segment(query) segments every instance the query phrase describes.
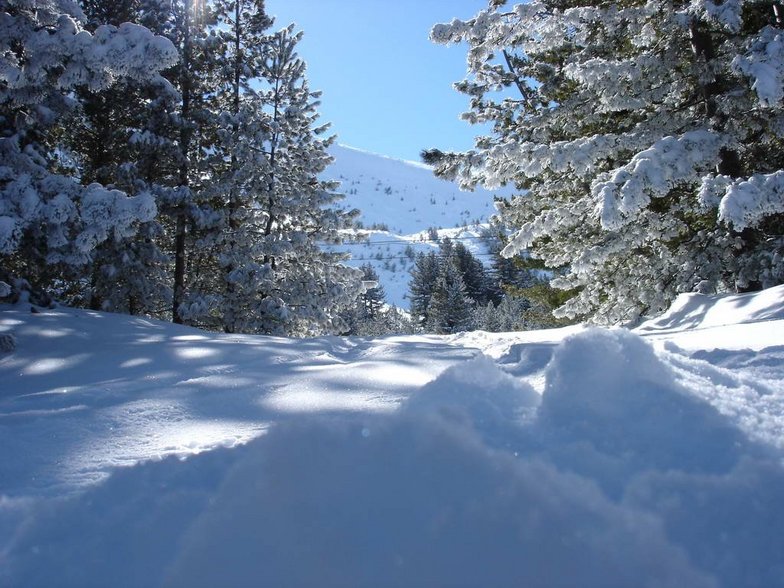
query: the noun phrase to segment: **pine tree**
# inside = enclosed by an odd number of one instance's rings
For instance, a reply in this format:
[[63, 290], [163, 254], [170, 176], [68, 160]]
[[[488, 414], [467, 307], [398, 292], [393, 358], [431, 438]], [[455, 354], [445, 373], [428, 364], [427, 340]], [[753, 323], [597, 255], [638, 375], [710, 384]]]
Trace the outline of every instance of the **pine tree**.
[[215, 211], [205, 200], [202, 189], [206, 179], [202, 174], [203, 155], [214, 148], [211, 133], [213, 117], [205, 103], [207, 97], [214, 89], [212, 75], [213, 57], [223, 49], [214, 35], [209, 35], [208, 26], [213, 23], [212, 5], [194, 0], [175, 0], [170, 3], [170, 34], [179, 51], [178, 67], [170, 73], [172, 81], [178, 89], [179, 97], [177, 124], [178, 166], [175, 188], [162, 192], [167, 198], [165, 209], [173, 228], [172, 246], [174, 262], [172, 286], [172, 321], [178, 323], [204, 315], [212, 304], [211, 298], [196, 290], [189, 289], [189, 285], [198, 281], [201, 275], [215, 270], [210, 266], [204, 267], [205, 258], [193, 251], [199, 246], [197, 230], [215, 222]]
[[425, 327], [427, 331], [439, 334], [448, 334], [460, 331], [470, 330], [473, 326], [473, 301], [467, 296], [465, 285], [458, 269], [451, 259], [442, 259], [427, 309], [427, 320]]
[[474, 317], [476, 328], [490, 332], [510, 332], [541, 328], [532, 318], [530, 311], [531, 303], [526, 299], [506, 294], [495, 306], [491, 301], [484, 307], [477, 307]]
[[411, 318], [415, 325], [423, 327], [428, 323], [429, 307], [436, 279], [439, 272], [439, 264], [438, 257], [434, 251], [427, 254], [422, 253], [418, 254], [411, 272], [411, 278], [409, 284], [409, 294]]
[[503, 252], [510, 256], [527, 249], [550, 268], [566, 268], [552, 283], [575, 294], [556, 311], [559, 317], [591, 317], [597, 321], [615, 323], [664, 310], [679, 292], [697, 290], [734, 291], [784, 282], [784, 266], [779, 262], [784, 251], [784, 153], [782, 146], [784, 78], [780, 9], [776, 3], [636, 1], [621, 3], [537, 1], [508, 8], [503, 1], [493, 0], [474, 19], [435, 26], [430, 36], [438, 43], [466, 41], [469, 45], [469, 76], [456, 87], [472, 99], [467, 121], [493, 123], [492, 135], [477, 139], [476, 149], [463, 154], [426, 153], [440, 175], [459, 180], [463, 186], [514, 184], [524, 193], [501, 206], [502, 220], [519, 230]]
[[460, 273], [466, 288], [466, 295], [479, 305], [483, 305], [490, 301], [496, 302], [501, 299], [498, 290], [494, 288], [482, 262], [477, 259], [468, 249], [463, 243], [458, 241], [454, 244], [452, 254], [455, 265]]
[[405, 313], [395, 306], [392, 306], [384, 312], [383, 319], [385, 325], [384, 334], [410, 334], [415, 332], [414, 325], [410, 319]]
[[41, 3], [16, 0], [3, 0], [0, 4], [0, 106], [0, 219], [0, 274], [19, 273], [41, 283], [64, 273], [73, 278], [72, 268], [82, 267], [91, 260], [96, 247], [110, 238], [127, 238], [136, 232], [139, 224], [153, 219], [156, 213], [155, 200], [149, 193], [141, 192], [131, 197], [119, 190], [109, 189], [99, 182], [83, 183], [74, 162], [58, 140], [77, 103], [72, 96], [80, 90], [98, 92], [121, 80], [130, 79], [140, 81], [159, 78], [159, 71], [176, 61], [176, 53], [170, 42], [139, 26], [124, 22], [118, 27], [101, 25], [91, 33], [82, 29], [85, 17], [73, 2], [63, 0]]
[[501, 330], [499, 317], [495, 306], [492, 302], [488, 302], [483, 306], [477, 306], [474, 312], [474, 323], [477, 329], [480, 330], [490, 332], [500, 332]]
[[342, 242], [342, 231], [352, 227], [357, 211], [345, 211], [335, 205], [344, 197], [336, 191], [337, 183], [318, 180], [319, 176], [333, 160], [326, 150], [334, 141], [334, 136], [326, 136], [329, 126], [317, 124], [320, 92], [310, 90], [306, 77], [306, 64], [297, 56], [296, 47], [303, 35], [290, 25], [273, 35], [264, 78], [268, 88], [265, 100], [272, 117], [272, 132], [266, 144], [269, 167], [268, 184], [263, 200], [266, 219], [263, 231], [264, 259], [274, 273], [274, 288], [267, 295], [266, 319], [274, 324], [284, 317], [286, 333], [307, 334], [313, 332], [336, 332], [342, 328], [338, 312], [355, 301], [361, 290], [361, 272], [342, 264], [347, 255], [326, 250], [323, 244], [336, 244]]
[[360, 268], [365, 289], [358, 298], [355, 305], [341, 314], [347, 326], [346, 335], [377, 336], [395, 332], [399, 327], [399, 318], [395, 308], [395, 313], [388, 316], [388, 311], [385, 310], [386, 302], [386, 296], [383, 286], [378, 283], [379, 277], [372, 264], [365, 262]]
[[[490, 280], [481, 262], [460, 242], [455, 243], [450, 238], [443, 238], [439, 244], [439, 253], [419, 254], [411, 271], [411, 279], [409, 285], [409, 295], [412, 320], [422, 328], [433, 329], [435, 324], [442, 325], [449, 321], [440, 315], [435, 318], [431, 317], [431, 307], [437, 286], [440, 282], [442, 300], [445, 291], [455, 283], [451, 273], [455, 272], [459, 278], [461, 297], [454, 296], [461, 299], [455, 309], [455, 321], [460, 324], [462, 329], [466, 329], [471, 321], [463, 317], [465, 303], [472, 308], [477, 305], [482, 306], [493, 300], [500, 300], [500, 296]], [[448, 313], [448, 309], [437, 303], [435, 307], [442, 314]]]
[[202, 272], [197, 291], [210, 294], [220, 327], [227, 332], [255, 331], [258, 314], [255, 308], [263, 289], [268, 287], [269, 272], [262, 264], [258, 237], [263, 232], [265, 219], [259, 212], [262, 208], [269, 175], [268, 161], [260, 153], [260, 146], [268, 138], [272, 122], [254, 87], [262, 75], [269, 49], [270, 39], [266, 32], [273, 20], [266, 15], [262, 0], [218, 0], [213, 4], [214, 16], [217, 22], [215, 46], [220, 48], [215, 65], [215, 85], [207, 105], [212, 115], [214, 139], [210, 154], [201, 163], [202, 174], [210, 179], [203, 194], [215, 212], [209, 224], [205, 226], [200, 241], [203, 257], [208, 250], [214, 259], [214, 271]]
[[379, 282], [379, 277], [372, 264], [367, 263], [360, 265], [360, 269], [363, 273], [362, 280], [368, 284], [375, 283], [375, 286], [367, 288], [362, 294], [359, 299], [363, 312], [364, 317], [371, 320], [376, 320], [380, 318], [381, 312], [386, 302], [386, 293], [384, 287]]
[[501, 253], [508, 241], [507, 231], [500, 227], [495, 227], [484, 230], [481, 236], [484, 245], [488, 251], [491, 259], [488, 279], [491, 283], [491, 290], [497, 298], [493, 298], [496, 303], [502, 298], [505, 291], [510, 288], [524, 288], [537, 281], [539, 271], [544, 269], [540, 263], [527, 256], [519, 255], [504, 257]]
[[361, 290], [361, 273], [340, 263], [346, 255], [325, 250], [324, 245], [340, 243], [342, 230], [351, 227], [355, 214], [337, 208], [337, 184], [319, 180], [319, 175], [332, 160], [326, 150], [334, 139], [325, 135], [329, 125], [317, 125], [320, 92], [311, 91], [305, 76], [306, 67], [295, 51], [303, 33], [295, 33], [292, 25], [270, 35], [262, 34], [268, 23], [261, 3], [247, 1], [239, 5], [229, 2], [216, 5], [229, 42], [228, 59], [218, 71], [225, 83], [212, 104], [218, 119], [214, 152], [205, 175], [213, 184], [203, 194], [217, 212], [206, 227], [204, 241], [212, 247], [223, 281], [217, 290], [202, 278], [200, 286], [218, 305], [224, 330], [299, 335], [343, 330], [339, 314], [354, 303]]
[[[100, 92], [91, 92], [83, 88], [78, 90], [79, 104], [68, 125], [64, 136], [83, 182], [98, 182], [108, 187], [119, 189], [131, 195], [142, 193], [152, 194], [159, 209], [162, 203], [155, 181], [161, 174], [150, 174], [149, 162], [154, 162], [159, 170], [166, 160], [172, 161], [172, 141], [161, 141], [162, 137], [151, 133], [155, 121], [173, 111], [175, 90], [163, 77], [146, 80], [123, 80]], [[96, 247], [91, 261], [89, 273], [90, 286], [87, 303], [91, 308], [163, 316], [166, 303], [171, 301], [168, 280], [168, 258], [159, 246], [164, 231], [158, 217], [139, 225], [137, 232], [130, 237], [120, 238], [114, 235]], [[87, 18], [86, 29], [92, 31], [103, 24], [118, 26], [124, 22], [140, 23], [146, 17], [137, 0], [84, 0], [82, 4]], [[70, 298], [62, 291], [59, 296], [65, 303], [76, 303], [83, 294], [77, 290]]]

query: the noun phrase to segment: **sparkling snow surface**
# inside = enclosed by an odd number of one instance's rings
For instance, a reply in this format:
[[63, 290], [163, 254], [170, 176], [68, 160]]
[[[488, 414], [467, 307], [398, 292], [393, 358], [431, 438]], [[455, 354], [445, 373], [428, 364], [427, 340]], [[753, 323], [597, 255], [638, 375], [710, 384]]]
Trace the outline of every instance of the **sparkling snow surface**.
[[31, 314], [25, 306], [0, 306], [0, 333], [14, 333], [17, 349], [0, 357], [0, 586], [727, 586], [784, 587], [784, 286], [754, 294], [723, 297], [683, 295], [668, 313], [631, 331], [576, 327], [524, 333], [301, 340], [214, 334], [139, 318], [68, 309]]

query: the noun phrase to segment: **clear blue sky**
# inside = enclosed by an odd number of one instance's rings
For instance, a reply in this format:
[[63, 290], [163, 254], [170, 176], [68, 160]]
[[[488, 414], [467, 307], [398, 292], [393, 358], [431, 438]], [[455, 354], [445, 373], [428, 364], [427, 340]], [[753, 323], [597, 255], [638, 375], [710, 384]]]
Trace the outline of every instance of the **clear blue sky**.
[[305, 34], [298, 53], [307, 63], [311, 88], [323, 91], [321, 111], [322, 121], [331, 123], [340, 143], [401, 159], [418, 160], [422, 148], [436, 147], [446, 150], [464, 150], [473, 146], [473, 137], [481, 131], [458, 118], [467, 109], [468, 99], [450, 86], [465, 76], [466, 46], [435, 45], [429, 41], [429, 31], [434, 24], [458, 18], [470, 18], [486, 6], [486, 0], [266, 0], [267, 13], [276, 17], [276, 29], [294, 21]]

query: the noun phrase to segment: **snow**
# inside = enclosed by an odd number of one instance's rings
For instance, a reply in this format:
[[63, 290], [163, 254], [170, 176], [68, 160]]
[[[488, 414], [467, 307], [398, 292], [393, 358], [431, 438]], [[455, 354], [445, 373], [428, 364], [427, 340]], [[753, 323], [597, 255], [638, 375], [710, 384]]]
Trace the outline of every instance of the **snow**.
[[784, 66], [782, 60], [784, 56], [784, 39], [777, 28], [766, 25], [760, 32], [759, 36], [753, 40], [747, 54], [737, 56], [733, 59], [732, 66], [736, 71], [747, 76], [753, 80], [752, 88], [756, 93], [760, 102], [763, 106], [772, 107], [778, 104], [784, 96], [782, 89], [782, 78], [784, 74]]
[[[709, 296], [698, 294], [684, 294], [679, 297], [665, 314], [644, 323], [635, 330], [639, 333], [683, 332], [687, 330], [698, 330], [735, 325], [784, 320], [784, 287], [773, 287], [758, 293], [716, 296]], [[771, 329], [773, 337], [768, 340], [771, 345], [775, 340], [775, 330]]]
[[478, 188], [475, 192], [462, 192], [456, 184], [435, 177], [430, 167], [423, 164], [390, 158], [342, 145], [335, 145], [330, 148], [330, 154], [336, 159], [323, 175], [331, 179], [341, 181], [340, 192], [347, 194], [343, 204], [348, 208], [359, 208], [362, 212], [359, 220], [368, 228], [375, 223], [383, 223], [389, 226], [390, 233], [409, 234], [422, 232], [432, 226], [447, 228], [475, 221], [486, 222], [495, 211], [492, 202], [493, 193]]
[[766, 216], [781, 212], [784, 207], [783, 201], [784, 189], [784, 172], [778, 171], [771, 174], [756, 174], [747, 179], [733, 182], [728, 185], [719, 205], [719, 217], [731, 223], [735, 229], [739, 231], [757, 224]]
[[0, 335], [14, 334], [17, 349], [0, 357], [0, 585], [17, 586], [648, 586], [784, 586], [784, 502], [784, 285], [757, 293], [729, 296], [682, 295], [667, 313], [632, 330], [577, 327], [521, 333], [467, 333], [449, 336], [290, 339], [215, 334], [145, 319], [65, 308], [29, 313], [29, 304], [0, 306]]

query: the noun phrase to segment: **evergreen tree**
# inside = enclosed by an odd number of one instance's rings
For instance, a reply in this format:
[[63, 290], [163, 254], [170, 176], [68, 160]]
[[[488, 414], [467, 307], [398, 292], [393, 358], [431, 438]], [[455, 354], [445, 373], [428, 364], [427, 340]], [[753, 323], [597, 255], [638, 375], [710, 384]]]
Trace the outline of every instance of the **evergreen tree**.
[[392, 306], [383, 313], [383, 319], [385, 326], [384, 334], [410, 334], [415, 332], [414, 325], [408, 315], [395, 306]]
[[81, 91], [98, 92], [121, 80], [130, 79], [140, 81], [159, 78], [159, 71], [176, 61], [176, 53], [170, 42], [139, 26], [124, 22], [118, 27], [106, 25], [97, 27], [92, 33], [83, 30], [85, 15], [73, 2], [62, 0], [40, 3], [17, 0], [2, 0], [0, 4], [0, 114], [0, 237], [0, 274], [19, 273], [40, 283], [60, 276], [75, 277], [73, 269], [82, 267], [91, 260], [96, 247], [110, 238], [127, 238], [137, 231], [139, 224], [152, 220], [156, 213], [154, 197], [145, 191], [132, 196], [95, 181], [87, 184], [80, 178], [77, 166], [59, 140], [76, 105], [74, 94]]
[[359, 268], [362, 272], [362, 278], [365, 288], [353, 307], [344, 312], [342, 316], [347, 326], [347, 331], [343, 333], [349, 335], [377, 336], [401, 331], [401, 320], [396, 308], [385, 310], [386, 302], [386, 295], [383, 287], [378, 283], [379, 277], [372, 264], [366, 263]]
[[487, 273], [483, 264], [471, 253], [463, 243], [458, 241], [453, 247], [452, 255], [454, 263], [462, 278], [466, 288], [466, 295], [479, 305], [483, 305], [492, 300], [496, 302], [500, 300], [500, 292], [493, 285]]
[[212, 304], [211, 298], [188, 286], [198, 282], [201, 275], [214, 272], [214, 268], [205, 264], [206, 258], [193, 252], [200, 245], [196, 231], [215, 222], [215, 210], [206, 202], [202, 189], [209, 178], [202, 174], [203, 155], [214, 150], [211, 131], [214, 118], [205, 103], [210, 93], [214, 91], [212, 61], [223, 49], [217, 36], [209, 34], [208, 27], [213, 21], [210, 4], [191, 0], [174, 0], [169, 3], [170, 13], [164, 17], [172, 22], [168, 26], [172, 39], [179, 51], [178, 67], [170, 72], [171, 80], [178, 90], [180, 97], [176, 122], [178, 152], [176, 181], [173, 189], [161, 191], [166, 199], [165, 212], [172, 227], [172, 251], [174, 262], [172, 285], [172, 321], [178, 323], [204, 315]]
[[[466, 329], [471, 322], [463, 317], [465, 303], [470, 307], [486, 305], [489, 301], [497, 301], [501, 299], [500, 291], [494, 287], [481, 262], [460, 242], [455, 243], [449, 238], [443, 238], [439, 244], [439, 253], [419, 254], [411, 271], [411, 279], [409, 285], [409, 293], [412, 320], [422, 328], [433, 329], [435, 324], [442, 325], [448, 322], [443, 316], [431, 317], [431, 305], [438, 286], [442, 289], [441, 296], [442, 300], [434, 306], [441, 313], [449, 313], [448, 309], [440, 304], [445, 300], [445, 292], [456, 283], [451, 273], [456, 273], [459, 278], [461, 298], [454, 292], [449, 295], [461, 299], [454, 310], [455, 314], [454, 322], [459, 324], [461, 329]], [[438, 326], [441, 332], [446, 327]]]
[[[161, 141], [161, 136], [150, 133], [152, 123], [174, 109], [176, 90], [162, 77], [145, 80], [122, 80], [99, 92], [91, 92], [84, 88], [78, 89], [79, 104], [66, 129], [65, 139], [83, 182], [96, 182], [132, 194], [145, 193], [154, 195], [158, 208], [163, 202], [156, 196], [160, 192], [154, 181], [159, 174], [150, 174], [149, 162], [153, 162], [160, 169], [167, 158], [171, 162], [171, 141]], [[168, 258], [159, 246], [165, 232], [157, 217], [139, 225], [136, 234], [123, 238], [113, 235], [95, 248], [89, 273], [90, 288], [87, 296], [77, 290], [70, 296], [60, 291], [59, 298], [68, 303], [77, 302], [82, 295], [90, 308], [163, 316], [165, 304], [170, 301]], [[145, 18], [137, 0], [84, 0], [82, 4], [87, 18], [86, 29], [91, 31], [104, 24], [118, 26], [124, 22], [141, 23]]]
[[425, 327], [427, 331], [439, 334], [448, 334], [460, 331], [470, 330], [473, 326], [472, 307], [474, 302], [467, 296], [465, 286], [457, 266], [449, 259], [442, 259], [427, 309], [427, 320]]
[[383, 286], [379, 282], [379, 277], [372, 264], [366, 263], [359, 267], [363, 273], [362, 278], [363, 282], [377, 284], [373, 287], [367, 288], [362, 294], [359, 299], [361, 305], [363, 317], [372, 320], [377, 320], [380, 316], [383, 308], [386, 302], [386, 293]]
[[204, 154], [213, 152], [211, 114], [205, 106], [205, 97], [211, 95], [215, 80], [213, 55], [221, 53], [217, 36], [208, 32], [213, 24], [212, 4], [188, 0], [82, 0], [90, 28], [107, 19], [110, 23], [132, 20], [169, 39], [176, 49], [177, 62], [154, 79], [127, 80], [97, 94], [81, 92], [80, 108], [66, 137], [82, 178], [94, 178], [127, 192], [149, 194], [154, 198], [158, 213], [155, 218], [142, 224], [134, 236], [108, 238], [96, 251], [89, 278], [89, 306], [170, 317], [177, 323], [183, 320], [183, 300], [190, 295], [190, 311], [195, 307], [193, 287], [200, 274], [211, 270], [204, 267], [202, 255], [196, 254], [204, 228], [214, 220], [215, 212], [202, 194], [205, 181]]
[[562, 317], [589, 316], [600, 322], [620, 322], [665, 309], [679, 292], [709, 289], [729, 292], [784, 282], [784, 267], [779, 261], [784, 250], [784, 153], [783, 149], [784, 52], [780, 49], [781, 22], [777, 3], [641, 1], [617, 3], [538, 1], [507, 8], [502, 0], [494, 0], [473, 19], [435, 26], [430, 36], [438, 43], [468, 42], [469, 76], [456, 87], [472, 99], [467, 121], [493, 123], [493, 135], [477, 139], [476, 149], [462, 154], [426, 153], [440, 175], [459, 180], [464, 187], [512, 183], [526, 193], [500, 206], [502, 220], [519, 230], [503, 251], [508, 257], [527, 249], [550, 268], [567, 268], [551, 282], [575, 294], [555, 312]]
[[498, 296], [493, 301], [498, 302], [508, 288], [524, 288], [537, 281], [537, 273], [544, 268], [540, 262], [522, 254], [506, 257], [501, 254], [508, 241], [505, 230], [496, 227], [484, 230], [481, 236], [483, 242], [491, 257], [491, 267], [489, 273], [489, 279], [491, 283], [491, 290]]
[[219, 14], [234, 45], [223, 74], [232, 74], [215, 100], [220, 110], [215, 153], [209, 173], [204, 175], [215, 181], [205, 195], [221, 199], [210, 230], [217, 228], [218, 237], [207, 235], [221, 270], [223, 285], [219, 291], [203, 286], [219, 302], [224, 330], [298, 335], [342, 330], [340, 311], [353, 304], [361, 289], [361, 273], [340, 263], [346, 255], [325, 250], [322, 245], [340, 243], [342, 230], [351, 227], [355, 213], [343, 211], [334, 205], [342, 197], [335, 192], [336, 184], [319, 180], [319, 175], [332, 160], [326, 151], [334, 138], [325, 135], [328, 125], [317, 125], [320, 92], [311, 91], [305, 77], [306, 67], [295, 51], [303, 33], [294, 33], [293, 25], [267, 36], [261, 33], [269, 22], [263, 15], [263, 4], [249, 1], [239, 5], [230, 2], [217, 5], [225, 10]]
[[201, 175], [210, 178], [203, 195], [213, 210], [209, 223], [204, 224], [200, 241], [202, 263], [207, 264], [205, 252], [210, 251], [214, 271], [202, 271], [195, 292], [209, 294], [218, 325], [227, 332], [252, 331], [257, 328], [258, 311], [255, 307], [267, 284], [269, 273], [262, 263], [258, 236], [263, 231], [265, 219], [259, 212], [263, 206], [269, 172], [268, 162], [259, 152], [259, 147], [268, 137], [272, 122], [253, 85], [260, 83], [269, 49], [270, 39], [266, 32], [273, 20], [265, 14], [263, 0], [217, 0], [212, 4], [217, 25], [213, 47], [221, 49], [214, 65], [214, 83], [207, 106], [214, 135], [209, 155], [200, 162]]
[[411, 272], [411, 278], [409, 284], [409, 293], [411, 320], [419, 327], [424, 327], [428, 322], [429, 306], [439, 269], [439, 259], [434, 251], [427, 254], [422, 253], [418, 254]]
[[474, 321], [477, 329], [492, 332], [508, 332], [528, 330], [541, 327], [531, 320], [530, 312], [531, 304], [527, 299], [506, 294], [496, 305], [489, 301], [485, 307], [477, 307], [474, 316]]

